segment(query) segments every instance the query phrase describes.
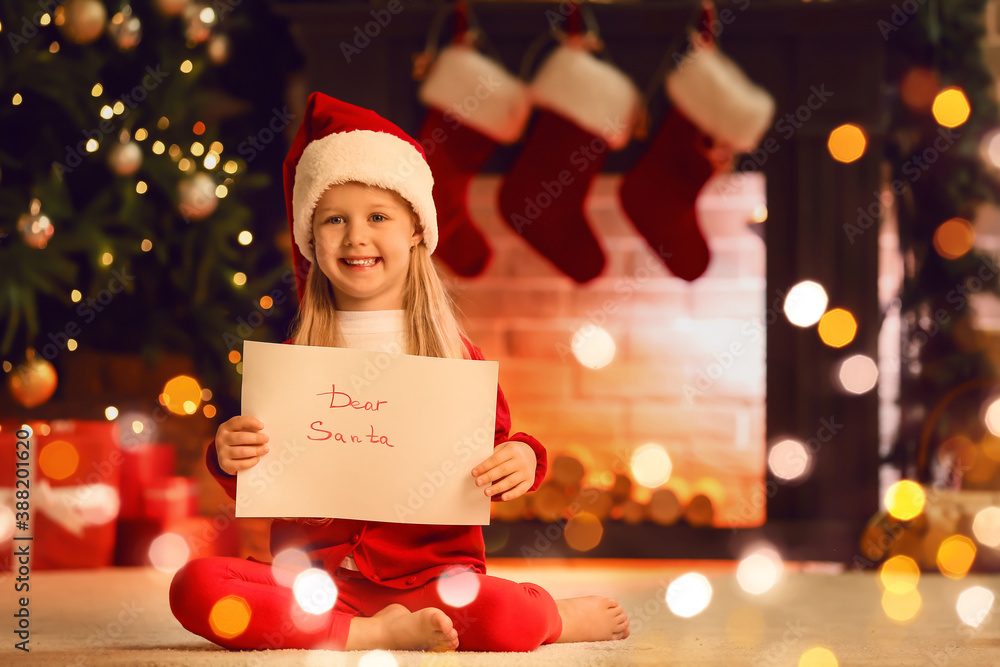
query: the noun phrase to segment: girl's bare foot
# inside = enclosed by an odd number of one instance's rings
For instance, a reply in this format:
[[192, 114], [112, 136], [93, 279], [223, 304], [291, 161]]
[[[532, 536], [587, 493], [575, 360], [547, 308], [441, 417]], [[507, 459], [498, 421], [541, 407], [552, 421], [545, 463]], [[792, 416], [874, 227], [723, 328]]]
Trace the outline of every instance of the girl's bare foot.
[[352, 618], [345, 650], [385, 649], [392, 650], [420, 650], [443, 651], [455, 650], [459, 643], [457, 633], [450, 618], [438, 608], [427, 608], [412, 612], [400, 604], [390, 604], [369, 618], [358, 617]]
[[597, 641], [623, 639], [629, 636], [629, 620], [624, 610], [618, 602], [612, 599], [598, 596], [583, 597], [555, 600], [563, 623], [562, 633], [556, 642], [567, 642]]

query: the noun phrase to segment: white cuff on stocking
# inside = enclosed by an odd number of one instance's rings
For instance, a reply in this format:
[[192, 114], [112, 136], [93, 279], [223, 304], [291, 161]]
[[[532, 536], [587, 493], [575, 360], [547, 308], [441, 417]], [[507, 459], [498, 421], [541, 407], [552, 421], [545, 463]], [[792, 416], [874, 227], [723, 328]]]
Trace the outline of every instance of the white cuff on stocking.
[[531, 110], [531, 105], [526, 86], [501, 65], [468, 46], [452, 45], [442, 50], [433, 64], [427, 77], [421, 86], [418, 95], [422, 103], [438, 110], [464, 125], [468, 126], [502, 144], [511, 144], [521, 137]]

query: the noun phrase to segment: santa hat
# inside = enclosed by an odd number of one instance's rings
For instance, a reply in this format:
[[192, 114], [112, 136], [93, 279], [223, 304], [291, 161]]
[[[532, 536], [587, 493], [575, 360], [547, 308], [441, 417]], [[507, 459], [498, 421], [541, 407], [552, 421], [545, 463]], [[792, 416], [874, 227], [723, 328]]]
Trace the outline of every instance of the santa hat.
[[410, 203], [417, 217], [428, 252], [433, 252], [437, 244], [437, 217], [432, 195], [433, 178], [421, 145], [395, 125], [370, 110], [346, 103], [319, 92], [313, 92], [307, 100], [305, 117], [291, 145], [283, 167], [287, 212], [293, 240], [293, 254], [299, 298], [303, 297], [309, 268], [314, 259], [310, 243], [312, 239], [312, 217], [316, 204], [330, 186], [347, 182], [358, 182], [394, 191]]

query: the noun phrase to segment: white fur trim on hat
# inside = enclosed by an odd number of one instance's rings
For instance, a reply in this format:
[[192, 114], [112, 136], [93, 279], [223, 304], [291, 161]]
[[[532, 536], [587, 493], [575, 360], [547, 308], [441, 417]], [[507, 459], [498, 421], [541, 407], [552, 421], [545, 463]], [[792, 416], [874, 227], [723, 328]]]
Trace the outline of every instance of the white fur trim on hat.
[[311, 262], [315, 261], [309, 245], [312, 238], [312, 217], [317, 203], [327, 189], [332, 185], [355, 181], [395, 191], [412, 205], [424, 235], [424, 242], [430, 253], [436, 248], [438, 237], [436, 211], [432, 195], [433, 177], [424, 156], [410, 143], [389, 133], [366, 130], [357, 130], [331, 134], [311, 142], [306, 146], [296, 167], [293, 191], [294, 239], [302, 255]]
[[535, 104], [568, 118], [590, 133], [604, 138], [612, 150], [624, 148], [632, 133], [640, 100], [638, 91], [630, 79], [619, 70], [582, 49], [564, 45], [558, 47], [541, 66], [530, 86], [530, 91]]
[[501, 65], [468, 46], [452, 45], [442, 50], [433, 64], [428, 76], [419, 89], [419, 99], [425, 104], [451, 116], [457, 121], [474, 129], [501, 144], [509, 144], [518, 140], [522, 134], [531, 110], [531, 102], [525, 85]]
[[775, 111], [775, 102], [768, 92], [752, 82], [736, 64], [713, 45], [707, 45], [691, 52], [666, 76], [666, 89], [669, 96], [681, 111], [700, 129], [715, 139], [724, 141], [740, 152], [748, 152], [755, 149], [769, 127]]

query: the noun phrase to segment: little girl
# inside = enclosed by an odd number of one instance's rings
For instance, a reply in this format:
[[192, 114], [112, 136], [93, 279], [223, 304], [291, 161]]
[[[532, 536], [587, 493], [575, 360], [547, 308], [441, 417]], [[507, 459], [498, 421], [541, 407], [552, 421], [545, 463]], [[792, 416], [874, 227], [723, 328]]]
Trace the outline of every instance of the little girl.
[[[321, 648], [342, 650], [395, 649], [530, 651], [545, 643], [622, 639], [629, 635], [628, 617], [617, 601], [596, 596], [557, 600], [539, 586], [487, 576], [481, 526], [400, 524], [352, 519], [274, 519], [269, 540], [272, 556], [292, 548], [305, 552], [311, 564], [328, 572], [336, 586], [336, 603], [326, 614], [304, 613], [285, 577], [276, 578], [272, 565], [255, 559], [203, 558], [190, 561], [176, 573], [169, 590], [171, 610], [186, 629], [230, 649]], [[482, 352], [464, 337], [430, 257], [438, 242], [432, 177], [421, 145], [375, 113], [314, 92], [284, 165], [284, 180], [301, 307], [290, 343], [482, 360]], [[491, 500], [509, 501], [539, 487], [547, 466], [546, 451], [536, 439], [524, 433], [509, 434], [511, 415], [498, 386], [494, 453], [468, 472]], [[206, 453], [207, 466], [231, 498], [236, 498], [236, 472], [257, 465], [268, 452], [265, 424], [245, 414], [224, 422]], [[441, 597], [437, 581], [457, 571], [475, 579], [479, 589], [471, 603], [456, 608]]]

